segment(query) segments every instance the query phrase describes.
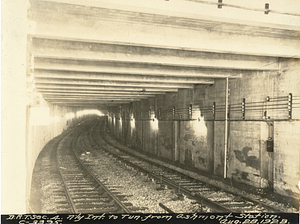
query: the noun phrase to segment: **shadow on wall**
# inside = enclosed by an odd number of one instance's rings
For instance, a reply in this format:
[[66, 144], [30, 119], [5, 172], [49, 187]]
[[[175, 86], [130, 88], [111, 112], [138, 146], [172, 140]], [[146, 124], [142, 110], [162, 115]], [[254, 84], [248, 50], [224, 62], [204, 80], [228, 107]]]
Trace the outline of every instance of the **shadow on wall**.
[[236, 159], [240, 161], [241, 163], [245, 163], [247, 167], [248, 166], [249, 166], [257, 170], [261, 169], [260, 168], [260, 163], [259, 158], [258, 160], [256, 156], [248, 156], [249, 151], [253, 150], [252, 149], [251, 147], [245, 147], [241, 150], [243, 151], [238, 150], [234, 150], [235, 155]]
[[231, 174], [233, 179], [235, 179], [242, 182], [247, 183], [257, 188], [266, 187], [262, 182], [263, 181], [261, 177], [260, 176], [260, 160], [255, 156], [249, 156], [249, 152], [253, 150], [252, 149], [251, 147], [246, 146], [241, 150], [235, 150], [233, 151], [236, 159], [231, 168], [232, 172]]

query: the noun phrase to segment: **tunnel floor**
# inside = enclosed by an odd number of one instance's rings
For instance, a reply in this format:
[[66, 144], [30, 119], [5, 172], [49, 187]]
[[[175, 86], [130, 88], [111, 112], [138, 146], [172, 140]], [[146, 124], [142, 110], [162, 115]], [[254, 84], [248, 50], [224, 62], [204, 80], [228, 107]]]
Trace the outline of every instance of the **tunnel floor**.
[[[171, 163], [167, 160], [158, 157], [148, 153], [142, 152], [145, 156], [145, 158], [150, 158], [162, 165], [173, 168], [190, 176], [196, 179], [203, 180], [214, 185], [219, 186], [224, 189], [230, 189], [234, 192], [244, 195], [256, 198], [259, 200], [265, 201], [270, 204], [276, 205], [277, 206], [281, 206], [285, 209], [290, 212], [295, 212], [299, 211], [299, 202], [291, 197], [285, 197], [274, 192], [270, 189], [259, 189], [249, 185], [235, 181], [232, 179], [225, 179], [202, 170], [200, 171], [194, 168], [188, 167], [178, 163]], [[108, 138], [113, 145], [122, 145], [127, 148], [131, 149], [112, 137], [111, 135], [107, 134]], [[134, 153], [137, 150], [132, 149]], [[141, 153], [140, 151], [137, 152]]]
[[[162, 165], [176, 170], [190, 176], [190, 177], [216, 185], [224, 189], [228, 189], [241, 195], [245, 195], [256, 199], [277, 207], [279, 207], [286, 212], [291, 213], [296, 213], [298, 208], [298, 204], [294, 199], [282, 196], [272, 192], [261, 189], [257, 189], [244, 184], [238, 183], [231, 180], [225, 180], [209, 173], [193, 169], [184, 167], [179, 164], [172, 164], [153, 155], [143, 153], [143, 157]], [[53, 150], [58, 146], [58, 141], [64, 137], [69, 132], [65, 132], [47, 143], [37, 159], [33, 173], [31, 195], [30, 205], [33, 213], [51, 213], [53, 205], [51, 203], [51, 191], [46, 190], [52, 187], [54, 183], [51, 183], [49, 176], [53, 174], [51, 170], [50, 157], [52, 156]], [[113, 145], [124, 147], [128, 150], [130, 150], [134, 153], [142, 153], [140, 152], [128, 147], [119, 142], [109, 135], [109, 133], [105, 133], [107, 140]], [[176, 197], [171, 190], [169, 193], [169, 199]], [[155, 213], [153, 212], [159, 213], [164, 210], [148, 210], [148, 212]], [[210, 212], [209, 209], [202, 208], [202, 212]], [[190, 212], [200, 212], [198, 211], [195, 204], [195, 210]], [[160, 195], [161, 199], [165, 197], [165, 195]], [[187, 207], [183, 203], [182, 207]], [[133, 171], [132, 176], [136, 175]], [[187, 203], [191, 204], [191, 200]], [[151, 192], [150, 188], [147, 189]]]

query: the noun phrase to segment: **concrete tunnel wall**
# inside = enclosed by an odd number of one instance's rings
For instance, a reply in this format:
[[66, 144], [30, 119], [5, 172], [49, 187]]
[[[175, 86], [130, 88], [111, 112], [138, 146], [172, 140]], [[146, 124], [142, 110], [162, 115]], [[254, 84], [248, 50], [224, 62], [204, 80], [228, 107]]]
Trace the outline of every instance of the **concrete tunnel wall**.
[[[48, 109], [48, 115], [46, 109], [45, 113], [37, 114], [43, 117], [39, 118], [35, 112], [33, 111], [38, 108], [34, 107], [27, 107], [27, 126], [26, 130], [27, 136], [26, 135], [27, 142], [25, 160], [26, 158], [26, 200], [29, 200], [30, 196], [32, 173], [34, 168], [35, 162], [38, 156], [45, 145], [52, 139], [62, 133], [66, 129], [75, 125], [81, 121], [85, 117], [76, 118], [76, 112], [82, 109], [75, 107], [65, 107], [54, 105], [50, 105]], [[74, 117], [71, 116], [67, 117], [72, 113]], [[39, 119], [40, 123], [36, 121]]]
[[[279, 194], [299, 198], [299, 188], [300, 122], [299, 96], [300, 76], [299, 78], [300, 65], [299, 60], [291, 59], [281, 61], [282, 72], [252, 72], [244, 73], [241, 79], [229, 79], [229, 113], [230, 119], [228, 126], [227, 178], [259, 188], [269, 187]], [[211, 86], [199, 85], [191, 89], [181, 90], [177, 93], [169, 93], [130, 104], [112, 108], [109, 114], [108, 121], [110, 133], [116, 138], [137, 150], [143, 151], [177, 164], [201, 171], [205, 171], [222, 177], [224, 170], [224, 127], [225, 111], [216, 114], [215, 121], [212, 118], [210, 109], [215, 101], [216, 108], [225, 105], [225, 80], [219, 79]], [[246, 107], [250, 103], [260, 102], [261, 106], [245, 110], [245, 120], [241, 119], [241, 104], [245, 97]], [[289, 93], [293, 94], [295, 104], [292, 113], [292, 119], [288, 119], [288, 104], [287, 97]], [[187, 109], [191, 103], [193, 108], [200, 108], [204, 121], [196, 119], [201, 117], [199, 109], [193, 110], [193, 119], [189, 120]], [[267, 152], [267, 141], [270, 136], [274, 139], [274, 152]], [[175, 115], [175, 121], [172, 116], [172, 109], [174, 105], [180, 113]], [[266, 99], [267, 95], [271, 98], [271, 102], [276, 105], [267, 107]], [[264, 111], [267, 111], [267, 118], [263, 119]], [[165, 112], [158, 115], [159, 110]], [[152, 119], [156, 116], [158, 121]]]

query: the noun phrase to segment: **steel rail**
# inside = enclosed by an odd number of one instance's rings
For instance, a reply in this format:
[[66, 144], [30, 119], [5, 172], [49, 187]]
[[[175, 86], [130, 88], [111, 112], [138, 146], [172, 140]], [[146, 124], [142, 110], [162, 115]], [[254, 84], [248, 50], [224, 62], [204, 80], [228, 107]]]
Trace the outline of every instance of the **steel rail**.
[[[66, 181], [59, 167], [58, 162], [58, 155], [57, 150], [58, 152], [58, 146], [55, 151], [55, 155], [56, 159], [55, 161], [56, 163], [57, 169], [59, 172], [63, 183], [63, 187], [65, 191], [67, 199], [71, 207], [73, 214], [78, 213], [78, 210], [77, 210], [75, 205], [73, 201], [69, 191], [67, 187]], [[72, 141], [72, 145], [75, 137], [76, 138], [77, 137], [78, 137], [81, 132], [79, 129], [78, 133], [75, 134], [75, 136]], [[68, 135], [63, 138], [65, 138], [72, 133], [69, 133]], [[60, 140], [60, 141], [61, 142], [63, 139]]]
[[[91, 178], [96, 184], [97, 185], [95, 188], [101, 187], [109, 196], [111, 198], [116, 202], [117, 207], [121, 208], [123, 212], [130, 213], [130, 210], [104, 185], [101, 182], [92, 172], [82, 161], [76, 151], [76, 144], [78, 140], [79, 137], [83, 132], [88, 130], [89, 126], [87, 126], [79, 130], [75, 133], [71, 144], [72, 150], [76, 159], [76, 160], [82, 168], [82, 171], [88, 174]], [[55, 151], [56, 155], [56, 164], [62, 180], [67, 199], [74, 214], [78, 213], [78, 210], [72, 199], [72, 197], [67, 187], [66, 181], [63, 174], [59, 168], [58, 161], [58, 152], [57, 154], [58, 146]], [[72, 133], [69, 133], [66, 137]]]
[[[185, 191], [185, 193], [201, 201], [201, 200], [206, 203], [213, 207], [218, 212], [237, 212], [235, 211], [229, 210], [229, 209], [219, 204], [199, 195], [192, 192], [187, 189], [180, 187], [181, 191]], [[118, 158], [126, 163], [128, 163], [137, 169], [140, 169], [142, 172], [147, 173], [157, 180], [161, 180], [161, 176], [155, 174], [150, 172], [143, 168], [107, 150], [101, 146], [98, 142], [94, 140], [95, 143], [108, 153], [116, 155]], [[258, 205], [261, 205], [266, 208], [274, 211], [279, 213], [284, 211], [282, 211], [274, 208], [273, 207], [260, 202], [260, 201], [249, 197], [226, 190], [225, 189], [226, 192], [231, 194], [238, 195], [246, 201], [249, 201], [254, 203]], [[103, 139], [107, 144], [112, 146], [125, 153], [130, 155], [134, 157], [138, 157], [137, 156], [129, 152], [125, 151], [121, 148], [117, 146], [113, 145], [112, 145], [102, 136]], [[172, 181], [165, 177], [164, 176], [163, 181], [164, 181], [171, 186], [178, 188], [180, 186]], [[155, 164], [156, 166], [163, 167], [163, 168], [179, 174], [188, 176], [184, 174], [167, 167], [157, 164]], [[201, 181], [198, 181], [215, 188], [221, 190], [225, 190], [217, 186]], [[149, 163], [153, 163], [149, 161], [139, 157], [138, 158], [145, 161]]]
[[[116, 154], [108, 150], [101, 146], [98, 142], [94, 140], [95, 143], [103, 150], [108, 153], [113, 155], [126, 164], [130, 165], [131, 166], [136, 169], [140, 170], [141, 172], [145, 173], [158, 180], [161, 180], [168, 185], [174, 188], [178, 188], [180, 185], [173, 181], [163, 176], [162, 180], [161, 177], [161, 175], [158, 175], [152, 172], [150, 172], [144, 168], [127, 160]], [[205, 205], [213, 209], [214, 211], [219, 212], [229, 212], [231, 211], [227, 208], [219, 204], [197, 194], [195, 194], [190, 191], [186, 189], [181, 187], [180, 189], [189, 196], [194, 198], [202, 203], [205, 203]], [[103, 137], [104, 141], [106, 140]]]
[[[73, 146], [73, 150], [74, 154], [78, 161], [86, 172], [90, 175], [93, 179], [101, 188], [105, 190], [105, 191], [117, 204], [124, 212], [129, 213], [130, 213], [130, 210], [114, 195], [92, 172], [82, 161], [79, 156], [74, 147]], [[97, 123], [93, 126], [94, 127]]]
[[161, 203], [159, 203], [159, 206], [169, 213], [175, 213], [173, 211]]

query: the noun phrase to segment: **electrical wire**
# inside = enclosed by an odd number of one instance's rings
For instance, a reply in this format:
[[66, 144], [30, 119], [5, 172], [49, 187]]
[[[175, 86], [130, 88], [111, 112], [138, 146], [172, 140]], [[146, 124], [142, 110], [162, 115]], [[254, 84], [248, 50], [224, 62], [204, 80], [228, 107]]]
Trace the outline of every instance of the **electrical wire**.
[[[230, 120], [234, 119], [243, 121], [248, 120], [265, 120], [264, 116], [270, 117], [277, 120], [289, 120], [291, 115], [288, 115], [288, 96], [280, 96], [278, 97], [271, 98], [267, 101], [245, 102], [244, 107], [241, 102], [234, 102], [228, 105], [228, 114]], [[144, 111], [136, 112], [136, 118], [139, 118], [143, 120], [148, 120], [154, 115], [161, 120], [174, 120], [182, 121], [195, 120], [199, 118], [199, 116], [204, 116], [204, 120], [215, 120], [224, 119], [225, 111], [225, 104], [214, 104], [215, 106], [213, 109], [213, 102], [211, 106], [206, 105], [202, 107], [198, 104], [190, 106], [175, 108], [174, 107], [170, 108], [155, 110], [150, 110], [150, 117], [149, 114], [149, 110]], [[293, 96], [292, 100], [291, 109], [294, 110], [294, 109], [298, 110], [300, 103], [300, 96]], [[274, 114], [273, 111], [280, 111], [279, 114]]]
[[242, 6], [230, 4], [224, 3], [213, 2], [200, 0], [185, 0], [187, 1], [199, 3], [210, 5], [223, 6], [233, 8], [241, 9], [251, 11], [267, 12], [277, 14], [287, 15], [292, 16], [300, 16], [300, 14], [294, 13], [283, 12], [275, 10], [267, 9], [253, 8]]

